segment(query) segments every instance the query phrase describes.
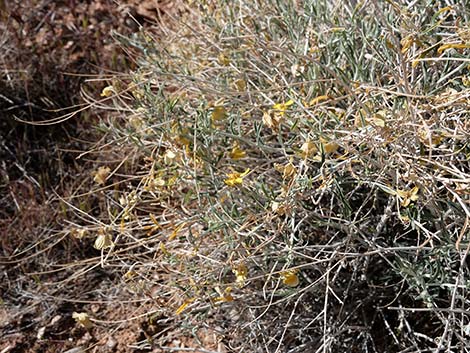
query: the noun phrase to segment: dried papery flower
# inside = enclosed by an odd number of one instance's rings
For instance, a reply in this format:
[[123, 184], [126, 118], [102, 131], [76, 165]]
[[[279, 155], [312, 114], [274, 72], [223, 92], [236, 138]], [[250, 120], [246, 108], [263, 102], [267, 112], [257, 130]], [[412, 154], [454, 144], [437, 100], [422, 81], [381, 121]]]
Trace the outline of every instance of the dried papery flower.
[[105, 249], [110, 247], [114, 244], [110, 235], [107, 229], [103, 228], [99, 229], [99, 234], [94, 243], [94, 248], [98, 250], [100, 250]]
[[108, 167], [99, 167], [98, 170], [93, 173], [94, 175], [94, 180], [97, 184], [102, 185], [106, 184], [106, 180], [110, 173], [111, 169]]
[[84, 312], [79, 313], [75, 312], [73, 312], [72, 317], [79, 324], [87, 329], [91, 329], [93, 325], [89, 318], [88, 314]]

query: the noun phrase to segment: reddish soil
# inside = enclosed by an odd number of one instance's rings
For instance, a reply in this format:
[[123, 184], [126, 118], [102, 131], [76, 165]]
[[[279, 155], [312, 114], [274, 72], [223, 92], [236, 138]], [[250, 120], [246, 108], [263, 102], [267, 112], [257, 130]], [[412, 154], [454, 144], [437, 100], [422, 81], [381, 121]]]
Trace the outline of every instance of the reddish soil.
[[[113, 276], [103, 271], [85, 275], [73, 282], [73, 291], [60, 283], [73, 274], [73, 270], [56, 273], [51, 265], [55, 259], [71, 263], [97, 255], [82, 252], [76, 244], [66, 239], [53, 246], [47, 245], [61, 223], [60, 204], [54, 200], [54, 193], [68, 193], [77, 181], [72, 177], [83, 172], [87, 165], [75, 159], [77, 151], [84, 147], [80, 141], [94, 135], [87, 133], [95, 118], [91, 116], [72, 119], [63, 124], [41, 127], [20, 124], [16, 119], [39, 121], [56, 117], [54, 110], [80, 103], [80, 90], [85, 78], [92, 77], [103, 79], [117, 72], [128, 72], [134, 65], [111, 33], [129, 35], [150, 23], [154, 24], [167, 15], [177, 14], [179, 1], [122, 1], [118, 6], [113, 0], [63, 1], [38, 0], [14, 1], [0, 1], [0, 27], [2, 31], [2, 74], [0, 82], [0, 109], [5, 117], [0, 122], [0, 273], [0, 353], [29, 352], [65, 352], [69, 353], [92, 352], [181, 352], [187, 352], [189, 348], [203, 346], [206, 351], [227, 352], [216, 333], [206, 329], [198, 330], [197, 339], [183, 333], [170, 318], [160, 317], [154, 322], [144, 314], [154, 309], [153, 305], [124, 302], [135, 299], [123, 288], [118, 288]], [[96, 320], [88, 331], [71, 317], [74, 311], [90, 313]], [[108, 290], [115, 287], [116, 302], [112, 305], [100, 304], [100, 288]], [[92, 87], [98, 92], [107, 83], [100, 81]], [[138, 319], [122, 322], [123, 319], [139, 315]], [[35, 244], [46, 235], [47, 240], [42, 244]]]

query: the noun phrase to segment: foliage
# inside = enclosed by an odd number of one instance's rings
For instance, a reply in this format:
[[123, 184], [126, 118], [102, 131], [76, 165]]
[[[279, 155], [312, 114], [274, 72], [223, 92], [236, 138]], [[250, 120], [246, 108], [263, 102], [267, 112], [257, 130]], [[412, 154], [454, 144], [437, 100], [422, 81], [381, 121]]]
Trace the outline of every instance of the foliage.
[[[121, 39], [122, 45], [140, 51], [135, 72], [109, 80], [101, 95], [85, 93], [90, 103], [109, 110], [108, 119], [100, 122], [104, 137], [94, 151], [102, 151], [102, 160], [84, 182], [92, 189], [66, 201], [76, 221], [63, 231], [76, 239], [85, 247], [96, 247], [101, 253], [94, 263], [123, 276], [118, 284], [149, 304], [161, 303], [153, 314], [176, 317], [190, 333], [211, 323], [220, 327], [224, 343], [233, 351], [298, 352], [464, 350], [468, 341], [469, 319], [467, 314], [469, 194], [468, 45], [470, 30], [468, 4], [433, 1], [414, 2], [396, 1], [216, 1], [191, 3], [181, 17], [156, 30]], [[140, 348], [152, 345], [149, 339]]]

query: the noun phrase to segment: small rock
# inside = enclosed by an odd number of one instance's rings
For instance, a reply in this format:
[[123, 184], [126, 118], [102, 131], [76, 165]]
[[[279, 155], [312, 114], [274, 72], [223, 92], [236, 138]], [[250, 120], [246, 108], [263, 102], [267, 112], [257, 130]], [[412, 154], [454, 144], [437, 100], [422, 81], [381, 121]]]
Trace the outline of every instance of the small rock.
[[117, 346], [117, 342], [116, 339], [113, 338], [115, 337], [109, 336], [108, 341], [107, 339], [106, 345], [108, 348], [112, 350], [113, 349]]
[[80, 346], [80, 347], [73, 348], [62, 353], [83, 353], [85, 352], [83, 348], [83, 347]]
[[37, 335], [37, 339], [40, 340], [42, 340], [44, 336], [46, 329], [45, 325], [44, 327], [39, 328]]
[[62, 316], [61, 315], [57, 315], [53, 317], [49, 325], [52, 326], [53, 326], [57, 323], [62, 319]]

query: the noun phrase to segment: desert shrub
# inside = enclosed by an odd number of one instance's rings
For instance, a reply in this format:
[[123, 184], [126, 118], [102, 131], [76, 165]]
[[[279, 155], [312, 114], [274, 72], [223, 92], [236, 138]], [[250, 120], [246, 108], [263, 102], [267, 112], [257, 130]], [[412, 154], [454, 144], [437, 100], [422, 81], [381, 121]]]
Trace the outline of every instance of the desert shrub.
[[[70, 201], [81, 221], [66, 231], [101, 250], [100, 265], [123, 276], [116, 286], [126, 288], [150, 305], [158, 305], [152, 314], [175, 318], [187, 333], [212, 324], [232, 351], [300, 352], [457, 350], [465, 348], [468, 338], [467, 291], [469, 137], [467, 105], [469, 92], [468, 64], [469, 14], [464, 3], [437, 2], [275, 1], [231, 2], [219, 0], [190, 4], [184, 15], [155, 30], [119, 40], [139, 53], [135, 72], [111, 80], [95, 105], [109, 110], [108, 118], [99, 125], [105, 136], [92, 152], [102, 151], [102, 160], [88, 180], [89, 192]], [[152, 343], [147, 340], [138, 347], [145, 348]]]

